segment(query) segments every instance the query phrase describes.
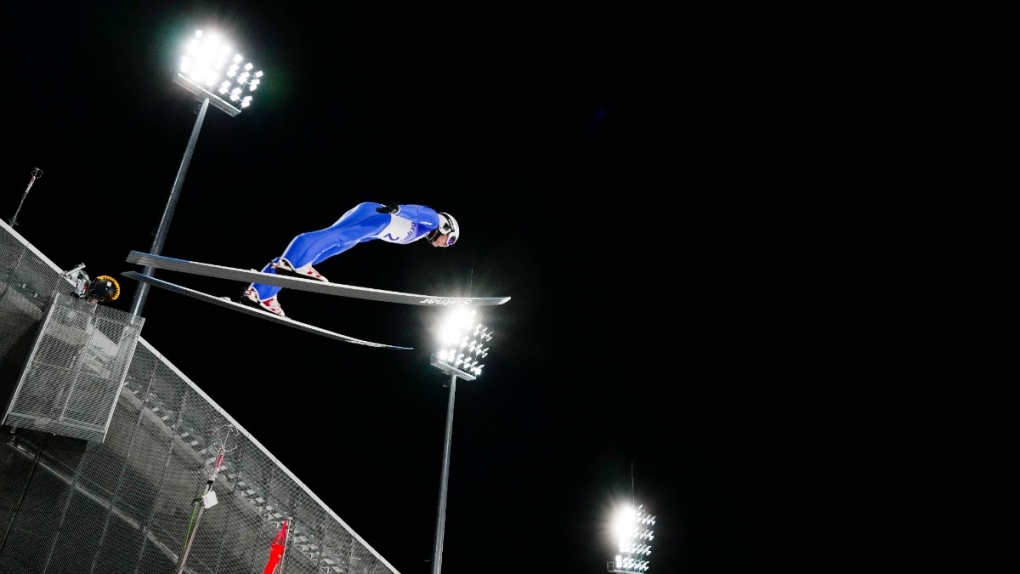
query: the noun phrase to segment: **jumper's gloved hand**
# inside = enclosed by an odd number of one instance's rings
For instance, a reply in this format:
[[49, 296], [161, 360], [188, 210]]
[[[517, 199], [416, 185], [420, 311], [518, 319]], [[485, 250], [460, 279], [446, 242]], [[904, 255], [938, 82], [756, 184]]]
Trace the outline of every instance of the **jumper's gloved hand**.
[[399, 212], [399, 206], [395, 203], [390, 202], [381, 207], [376, 209], [377, 212], [382, 213], [395, 214]]

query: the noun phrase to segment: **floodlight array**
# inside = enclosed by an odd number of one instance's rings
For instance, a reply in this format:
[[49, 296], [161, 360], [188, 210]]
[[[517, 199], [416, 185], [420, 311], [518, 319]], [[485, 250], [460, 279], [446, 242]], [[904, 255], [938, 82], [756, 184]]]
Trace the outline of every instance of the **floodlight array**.
[[252, 100], [252, 94], [260, 85], [263, 74], [262, 70], [254, 70], [254, 65], [250, 62], [245, 62], [243, 56], [232, 53], [232, 48], [217, 34], [205, 34], [200, 29], [189, 42], [181, 59], [180, 74], [207, 94], [229, 102], [235, 107], [242, 109], [248, 107]]
[[646, 555], [651, 553], [651, 549], [650, 545], [630, 542], [624, 542], [620, 544], [620, 552], [631, 554]]
[[454, 310], [445, 325], [440, 339], [442, 345], [435, 356], [440, 362], [459, 370], [475, 376], [480, 376], [484, 366], [480, 361], [488, 355], [489, 347], [485, 345], [491, 340], [492, 334], [488, 329], [475, 320], [476, 311], [472, 309], [459, 308]]
[[615, 572], [628, 573], [642, 573], [648, 570], [649, 562], [644, 558], [651, 554], [651, 542], [654, 538], [654, 534], [651, 528], [655, 523], [655, 517], [645, 512], [642, 505], [636, 508], [628, 507], [622, 509], [616, 520], [615, 528], [618, 539], [619, 553], [615, 558]]
[[648, 570], [649, 564], [648, 560], [640, 560], [618, 555], [615, 562], [616, 572], [631, 573], [642, 573]]

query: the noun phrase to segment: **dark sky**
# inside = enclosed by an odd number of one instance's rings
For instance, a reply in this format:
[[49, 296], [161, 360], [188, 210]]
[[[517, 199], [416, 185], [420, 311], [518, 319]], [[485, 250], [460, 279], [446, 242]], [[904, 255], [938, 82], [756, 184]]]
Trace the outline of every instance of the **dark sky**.
[[[173, 82], [180, 45], [198, 28], [225, 30], [266, 75], [253, 105], [236, 117], [208, 110], [163, 249], [165, 255], [243, 268], [261, 267], [300, 232], [324, 228], [361, 200], [421, 203], [453, 214], [462, 226], [462, 241], [448, 250], [370, 242], [317, 266], [333, 282], [414, 293], [513, 297], [505, 306], [483, 309], [483, 321], [496, 332], [484, 377], [457, 385], [443, 571], [447, 573], [601, 573], [614, 554], [606, 528], [615, 505], [633, 498], [659, 518], [650, 574], [742, 572], [912, 572], [922, 563], [974, 567], [1016, 536], [990, 525], [1017, 497], [1000, 492], [1016, 475], [1003, 460], [1015, 454], [1016, 408], [996, 400], [999, 383], [939, 338], [950, 318], [945, 267], [967, 261], [951, 242], [912, 229], [924, 205], [899, 173], [892, 177], [899, 126], [875, 94], [888, 93], [888, 82], [850, 69], [843, 54], [823, 58], [825, 26], [807, 33], [779, 15], [607, 4], [555, 9], [539, 3], [463, 6], [372, 1], [324, 5], [123, 2], [23, 4], [4, 8], [5, 94], [0, 216], [10, 222], [35, 167], [43, 169], [19, 212], [17, 230], [65, 270], [84, 262], [88, 274], [118, 276], [124, 294], [110, 305], [128, 311], [137, 284], [118, 274], [138, 268], [123, 261], [130, 250], [149, 251], [194, 123], [198, 101]], [[357, 338], [415, 348], [409, 352], [338, 343], [154, 289], [146, 299], [144, 337], [211, 396], [403, 574], [427, 574], [434, 534], [449, 379], [428, 363], [438, 310], [285, 291], [279, 299], [290, 317]], [[157, 276], [217, 295], [234, 295], [242, 285], [160, 271]]]

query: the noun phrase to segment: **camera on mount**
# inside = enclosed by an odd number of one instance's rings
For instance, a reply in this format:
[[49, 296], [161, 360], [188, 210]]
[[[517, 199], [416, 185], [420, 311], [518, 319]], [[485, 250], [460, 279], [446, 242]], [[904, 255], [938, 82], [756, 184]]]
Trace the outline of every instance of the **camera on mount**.
[[81, 263], [63, 275], [73, 285], [73, 294], [79, 298], [98, 303], [104, 303], [116, 300], [120, 294], [120, 287], [118, 282], [112, 277], [105, 275], [100, 275], [93, 280], [84, 272], [85, 264]]

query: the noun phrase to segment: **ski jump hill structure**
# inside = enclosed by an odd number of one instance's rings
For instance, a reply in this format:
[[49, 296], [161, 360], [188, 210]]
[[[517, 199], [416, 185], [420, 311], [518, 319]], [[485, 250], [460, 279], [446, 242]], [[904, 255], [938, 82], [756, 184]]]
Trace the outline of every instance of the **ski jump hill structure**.
[[286, 520], [287, 534], [283, 560], [276, 568], [288, 574], [400, 574], [206, 394], [139, 335], [145, 319], [94, 302], [76, 293], [82, 282], [81, 269], [61, 270], [6, 223], [0, 221], [0, 573], [9, 574], [83, 573], [108, 574], [175, 574], [182, 572], [217, 574], [263, 574], [273, 541]]

